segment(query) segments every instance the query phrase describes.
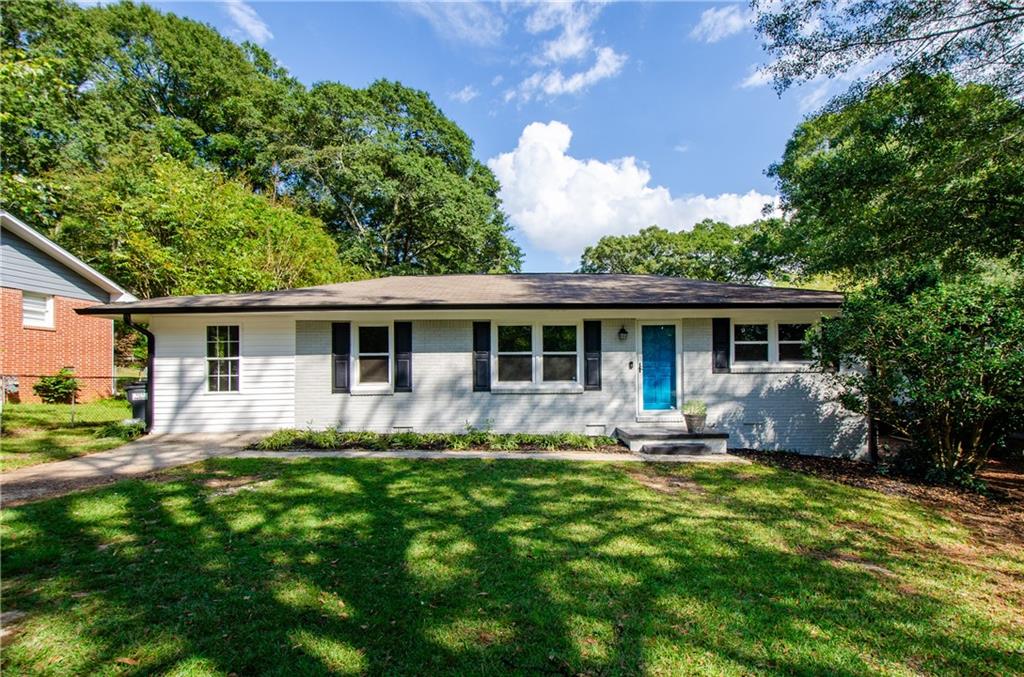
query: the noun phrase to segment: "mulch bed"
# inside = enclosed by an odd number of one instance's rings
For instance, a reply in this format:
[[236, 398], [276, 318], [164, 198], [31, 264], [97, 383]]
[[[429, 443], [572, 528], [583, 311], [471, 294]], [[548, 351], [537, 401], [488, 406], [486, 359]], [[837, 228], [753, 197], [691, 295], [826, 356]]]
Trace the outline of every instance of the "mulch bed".
[[920, 502], [938, 510], [976, 532], [979, 538], [993, 545], [1010, 544], [1024, 546], [1024, 463], [992, 459], [978, 475], [989, 485], [989, 495], [984, 495], [955, 487], [927, 484], [907, 478], [879, 475], [869, 463], [837, 458], [801, 455], [782, 452], [768, 452], [745, 449], [733, 449], [729, 452], [760, 464], [811, 475], [852, 486], [874, 490], [889, 495], [899, 496]]

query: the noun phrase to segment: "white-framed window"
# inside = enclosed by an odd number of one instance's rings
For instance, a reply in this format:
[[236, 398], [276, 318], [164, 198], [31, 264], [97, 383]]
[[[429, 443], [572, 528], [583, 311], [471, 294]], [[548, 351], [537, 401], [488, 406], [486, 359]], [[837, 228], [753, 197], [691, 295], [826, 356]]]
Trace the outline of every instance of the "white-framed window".
[[22, 295], [22, 304], [23, 326], [37, 328], [54, 328], [54, 300], [52, 295], [24, 291]]
[[805, 352], [806, 346], [806, 334], [811, 325], [807, 323], [779, 323], [777, 328], [778, 344], [778, 361], [809, 361]]
[[240, 338], [238, 325], [207, 326], [207, 386], [209, 392], [237, 392], [240, 388]]
[[497, 325], [497, 381], [502, 382], [533, 382], [533, 329], [532, 325]]
[[536, 383], [569, 385], [578, 383], [580, 379], [580, 361], [582, 332], [580, 323], [567, 324], [553, 323], [511, 323], [495, 325], [493, 340], [495, 346], [496, 382], [510, 384], [527, 384]]
[[542, 382], [576, 382], [578, 378], [578, 352], [577, 343], [578, 331], [576, 325], [542, 325]]
[[392, 369], [391, 365], [392, 345], [392, 334], [390, 325], [355, 325], [355, 348], [356, 366], [355, 370], [356, 384], [365, 384], [379, 386], [388, 386], [391, 382]]
[[735, 362], [769, 362], [769, 338], [768, 323], [733, 323], [733, 357]]

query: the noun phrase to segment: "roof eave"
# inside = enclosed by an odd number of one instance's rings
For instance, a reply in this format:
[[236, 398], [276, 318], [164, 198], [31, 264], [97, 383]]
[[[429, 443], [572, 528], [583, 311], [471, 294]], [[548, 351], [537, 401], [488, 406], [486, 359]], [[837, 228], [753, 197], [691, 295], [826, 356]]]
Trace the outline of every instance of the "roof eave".
[[824, 309], [841, 307], [842, 300], [823, 300], [819, 301], [793, 301], [714, 303], [661, 303], [651, 304], [629, 303], [571, 303], [561, 304], [539, 303], [517, 304], [497, 303], [475, 304], [468, 303], [458, 304], [326, 304], [314, 306], [302, 305], [267, 306], [263, 305], [207, 306], [149, 306], [132, 304], [121, 307], [114, 305], [94, 306], [77, 309], [78, 314], [120, 316], [126, 313], [135, 314], [215, 314], [238, 313], [272, 313], [334, 311], [434, 311], [457, 310], [532, 310], [545, 309], [584, 310], [607, 309], [775, 309]]

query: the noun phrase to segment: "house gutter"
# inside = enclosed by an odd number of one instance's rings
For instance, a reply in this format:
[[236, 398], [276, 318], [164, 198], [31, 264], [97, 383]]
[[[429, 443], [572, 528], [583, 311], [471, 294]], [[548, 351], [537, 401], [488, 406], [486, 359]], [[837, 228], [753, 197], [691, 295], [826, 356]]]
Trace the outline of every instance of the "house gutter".
[[147, 339], [146, 374], [146, 391], [147, 395], [145, 432], [150, 434], [153, 423], [154, 401], [154, 378], [155, 338], [154, 334], [144, 327], [133, 322], [131, 313], [124, 313], [123, 320], [126, 325], [143, 334]]

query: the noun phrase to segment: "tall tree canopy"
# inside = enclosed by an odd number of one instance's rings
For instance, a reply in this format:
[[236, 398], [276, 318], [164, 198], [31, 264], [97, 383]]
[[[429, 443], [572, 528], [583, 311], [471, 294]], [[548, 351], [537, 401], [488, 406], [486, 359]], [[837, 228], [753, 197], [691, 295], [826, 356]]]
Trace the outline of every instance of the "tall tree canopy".
[[876, 87], [862, 100], [853, 102], [838, 111], [821, 113], [800, 125], [788, 143], [782, 161], [769, 170], [778, 180], [783, 209], [789, 218], [781, 223], [780, 252], [807, 273], [834, 272], [853, 277], [873, 277], [897, 267], [904, 269], [937, 259], [950, 271], [962, 270], [981, 257], [1021, 257], [1024, 245], [1024, 108], [989, 86], [956, 84], [951, 77], [910, 75], [897, 83]]
[[[342, 264], [324, 269], [347, 274], [360, 267], [366, 274], [512, 271], [520, 268], [522, 253], [512, 241], [497, 196], [498, 185], [492, 174], [472, 157], [472, 141], [421, 92], [390, 82], [379, 82], [364, 90], [326, 82], [308, 90], [258, 46], [231, 42], [206, 25], [129, 2], [85, 8], [59, 0], [13, 0], [3, 5], [0, 92], [4, 105], [0, 120], [0, 198], [6, 208], [60, 229], [62, 216], [75, 210], [58, 204], [68, 197], [63, 187], [86, 181], [92, 172], [101, 186], [137, 143], [160, 150], [154, 159], [162, 168], [175, 167], [200, 182], [213, 180], [261, 194], [267, 215], [293, 210], [315, 219], [289, 218], [289, 222], [328, 230], [338, 244]], [[62, 239], [71, 250], [93, 263], [105, 260], [95, 239]], [[140, 214], [135, 227], [157, 231], [166, 227]], [[193, 288], [183, 268], [181, 281], [156, 285], [162, 288]], [[119, 279], [131, 288], [148, 289], [151, 281], [123, 277]], [[143, 271], [160, 263], [141, 259], [130, 270]], [[191, 259], [189, 266], [216, 266], [217, 260]], [[296, 278], [323, 277], [309, 270]], [[244, 221], [252, 213], [233, 216]], [[269, 281], [252, 278], [256, 286]]]
[[453, 122], [442, 114], [426, 93], [381, 80], [362, 90], [335, 83], [321, 83], [312, 88], [288, 125], [292, 132], [282, 154], [282, 168], [289, 178], [285, 188], [305, 210], [320, 217], [337, 234], [348, 259], [366, 269], [408, 273], [493, 272], [518, 271], [523, 253], [507, 236], [509, 228], [497, 197], [498, 183], [489, 169], [472, 156], [472, 140]]
[[765, 281], [776, 269], [775, 262], [769, 254], [770, 248], [755, 245], [777, 224], [769, 221], [734, 227], [726, 223], [707, 219], [696, 224], [692, 230], [669, 231], [657, 226], [652, 226], [632, 235], [602, 237], [596, 244], [586, 248], [581, 258], [579, 272], [592, 273], [655, 274], [716, 281], [749, 283]]
[[52, 232], [59, 243], [91, 252], [93, 265], [116, 280], [133, 280], [135, 292], [145, 297], [186, 294], [239, 292], [316, 285], [366, 276], [362, 270], [341, 264], [335, 242], [315, 218], [303, 216], [283, 206], [273, 204], [236, 179], [229, 179], [219, 170], [192, 166], [163, 154], [136, 147], [135, 153], [109, 157], [101, 171], [77, 171], [62, 175], [56, 207], [59, 215]]
[[852, 94], [862, 93], [873, 84], [897, 80], [910, 73], [951, 73], [959, 80], [995, 85], [1017, 99], [1024, 94], [1024, 4], [1014, 0], [838, 0], [753, 0], [757, 28], [773, 61], [766, 67], [778, 91], [815, 78], [860, 72], [864, 74], [852, 87]]

